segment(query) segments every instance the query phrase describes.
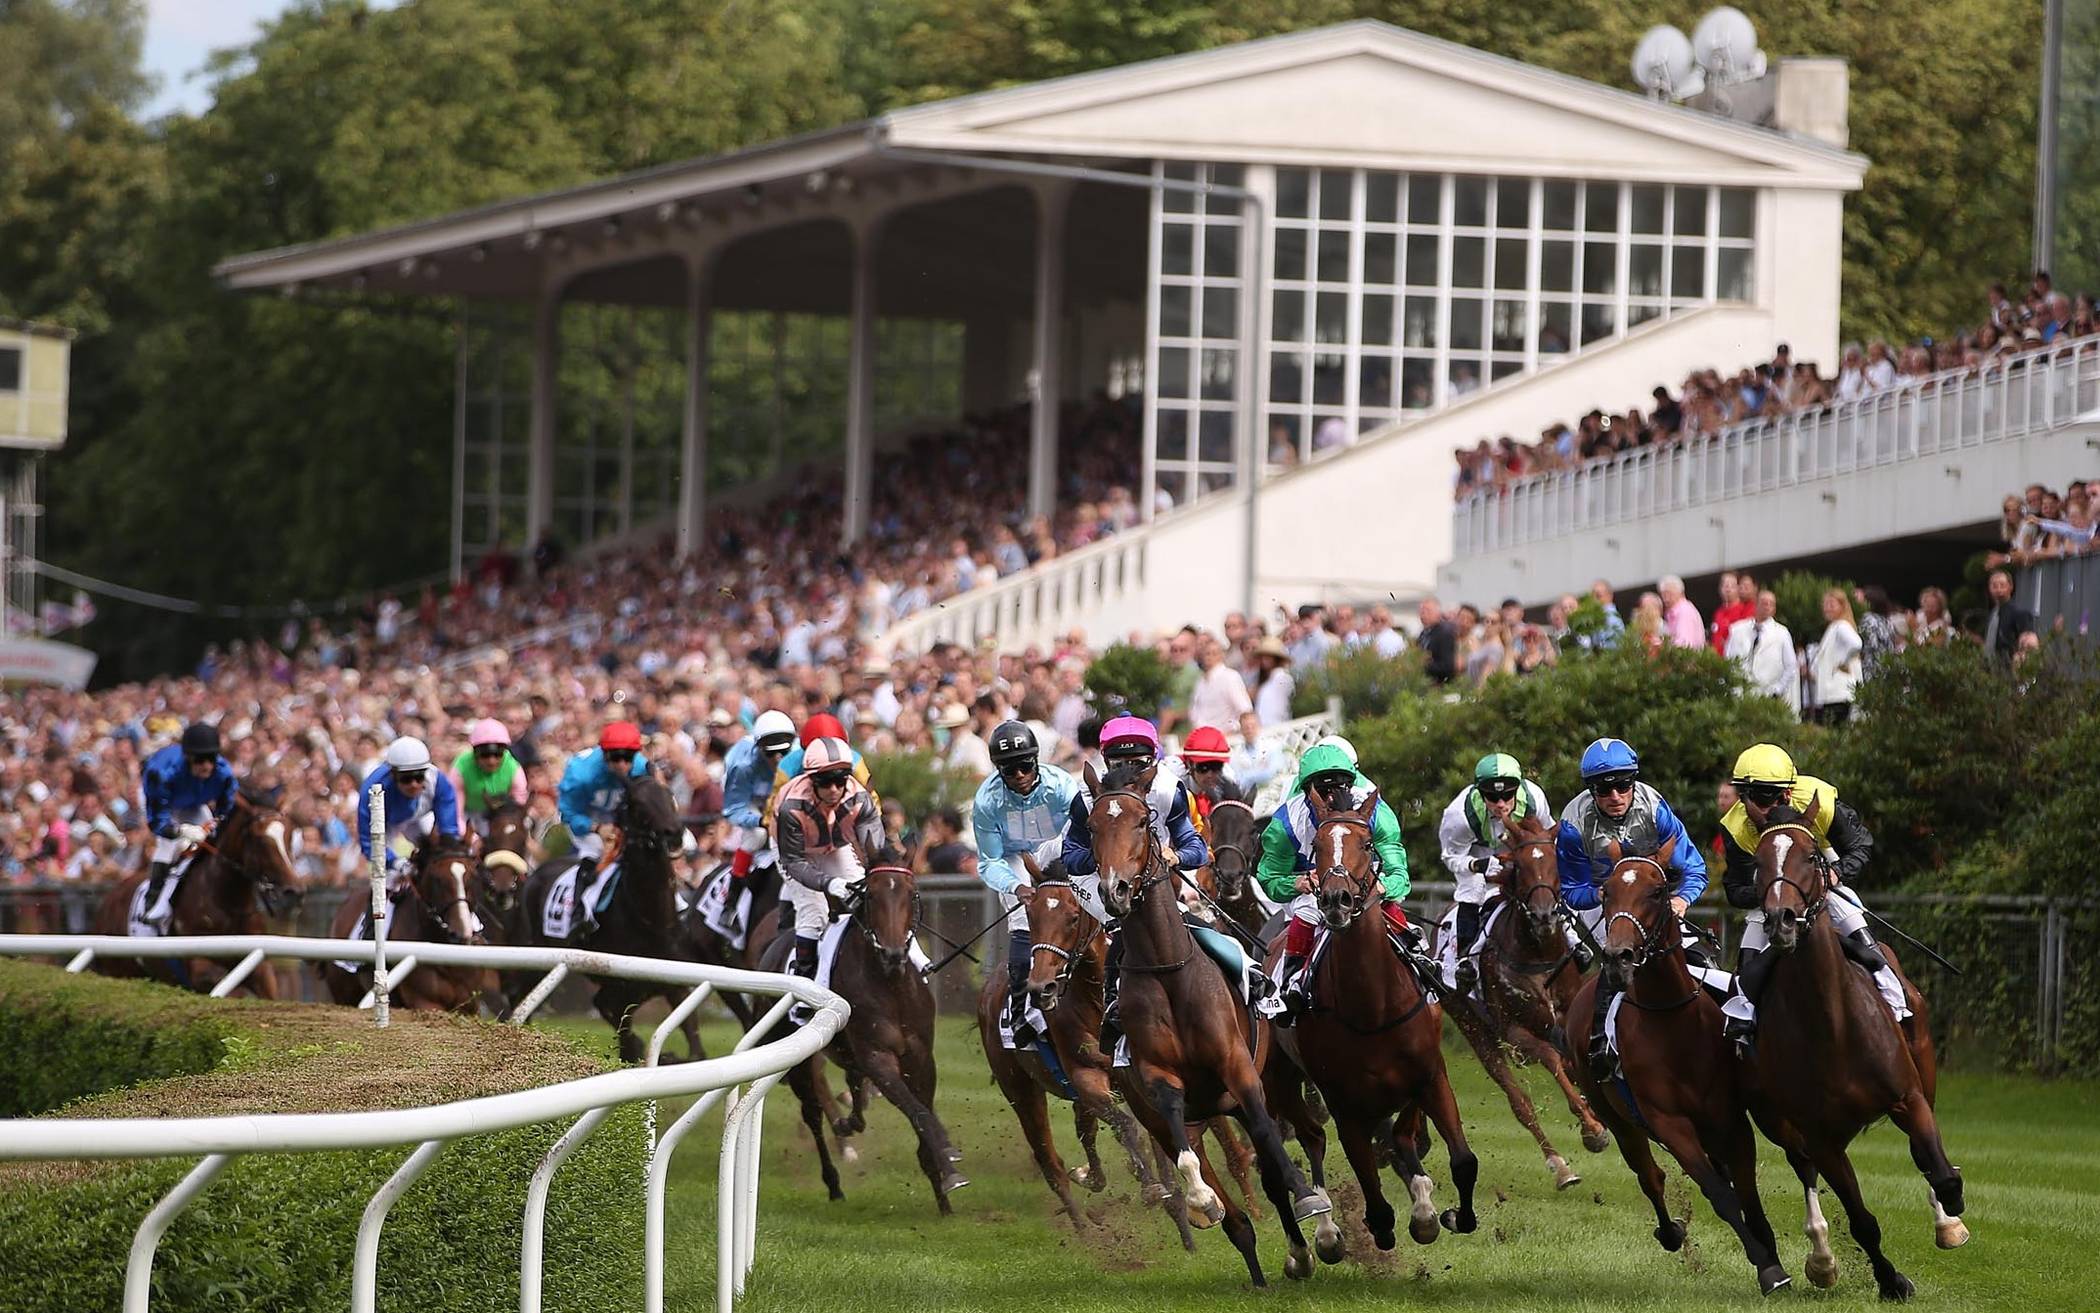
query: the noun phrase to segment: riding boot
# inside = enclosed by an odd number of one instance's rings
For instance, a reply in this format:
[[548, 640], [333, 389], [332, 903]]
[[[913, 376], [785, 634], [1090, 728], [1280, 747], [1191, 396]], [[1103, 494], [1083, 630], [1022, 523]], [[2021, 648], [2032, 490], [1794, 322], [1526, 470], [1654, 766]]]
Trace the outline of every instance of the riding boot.
[[1117, 925], [1107, 926], [1108, 944], [1104, 972], [1104, 1010], [1098, 1042], [1100, 1052], [1112, 1060], [1117, 1046], [1122, 1037], [1119, 1012], [1122, 947]]
[[585, 857], [578, 860], [571, 894], [574, 900], [574, 914], [572, 918], [572, 931], [592, 929], [596, 926], [595, 899], [586, 897], [597, 871], [597, 859]]
[[[819, 938], [797, 935], [795, 939], [788, 972], [803, 979], [814, 981], [817, 977]], [[799, 1003], [790, 1008], [788, 1020], [797, 1025], [807, 1022], [814, 1013], [814, 1009], [805, 1004]]]
[[1854, 931], [1841, 941], [1845, 956], [1871, 973], [1877, 973], [1888, 968], [1888, 962], [1866, 927]]
[[1007, 1019], [1017, 1047], [1032, 1044], [1035, 1038], [1033, 1027], [1027, 1021], [1027, 985], [1032, 947], [1029, 932], [1022, 930], [1010, 931], [1007, 965], [1008, 984]]
[[163, 886], [170, 872], [171, 863], [155, 862], [151, 864], [142, 910], [146, 917], [152, 917], [158, 905]]
[[1611, 1002], [1622, 990], [1608, 972], [1598, 979], [1587, 1058], [1592, 1076], [1601, 1084], [1614, 1078], [1617, 1073], [1617, 1064], [1609, 1042], [1606, 1025]]
[[1305, 965], [1306, 955], [1286, 952], [1279, 962], [1277, 1009], [1270, 1019], [1278, 1026], [1287, 1029], [1294, 1025], [1297, 1013], [1303, 1008], [1305, 1002], [1302, 987], [1298, 979]]
[[1775, 951], [1769, 947], [1762, 949], [1744, 949], [1739, 953], [1736, 978], [1738, 999], [1730, 999], [1723, 1009], [1727, 1017], [1723, 1036], [1734, 1043], [1739, 1054], [1746, 1059], [1754, 1059], [1757, 1027], [1757, 1010], [1776, 961]]
[[1481, 927], [1482, 909], [1477, 903], [1458, 903], [1455, 931], [1455, 986], [1462, 993], [1470, 993], [1478, 984], [1478, 968], [1475, 953]]

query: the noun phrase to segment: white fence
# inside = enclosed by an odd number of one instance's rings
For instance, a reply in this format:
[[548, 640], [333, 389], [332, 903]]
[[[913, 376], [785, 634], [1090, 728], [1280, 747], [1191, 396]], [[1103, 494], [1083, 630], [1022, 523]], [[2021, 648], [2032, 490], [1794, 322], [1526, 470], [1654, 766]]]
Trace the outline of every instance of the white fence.
[[[645, 1183], [644, 1308], [659, 1313], [663, 1305], [664, 1200], [669, 1161], [678, 1143], [712, 1107], [727, 1100], [718, 1177], [717, 1305], [729, 1313], [753, 1264], [762, 1108], [765, 1096], [788, 1070], [817, 1052], [837, 1033], [849, 1014], [844, 1000], [804, 979], [666, 960], [566, 950], [421, 943], [391, 973], [395, 986], [417, 965], [546, 971], [512, 1019], [521, 1024], [570, 971], [690, 987], [649, 1041], [646, 1065], [515, 1093], [394, 1111], [163, 1119], [30, 1118], [0, 1121], [0, 1160], [109, 1159], [204, 1155], [142, 1222], [129, 1252], [124, 1313], [145, 1313], [156, 1247], [173, 1220], [237, 1155], [419, 1146], [368, 1202], [355, 1240], [352, 1276], [352, 1313], [373, 1313], [379, 1235], [392, 1204], [454, 1139], [575, 1117], [538, 1167], [527, 1190], [520, 1261], [520, 1313], [539, 1311], [545, 1205], [558, 1166], [619, 1106], [646, 1100], [701, 1096], [657, 1137], [652, 1133]], [[236, 983], [266, 957], [327, 961], [372, 954], [372, 944], [286, 936], [208, 936], [152, 939], [81, 935], [0, 935], [0, 956], [68, 956], [68, 971], [84, 970], [95, 957], [240, 959]], [[718, 989], [778, 997], [728, 1056], [665, 1067], [657, 1065], [666, 1036]], [[765, 1039], [798, 1000], [816, 1009], [812, 1021], [778, 1040]]]
[[[1937, 456], [2067, 425], [2100, 408], [2100, 341], [2086, 339], [2010, 358], [1979, 376], [1956, 371], [1916, 380], [1856, 401], [1776, 419], [1749, 421], [1703, 441], [1630, 451], [1571, 470], [1533, 476], [1504, 491], [1484, 488], [1457, 504], [1452, 547], [1457, 559], [1775, 490], [1870, 468]], [[1989, 518], [1996, 505], [1979, 504], [1976, 518]]]
[[888, 653], [920, 653], [937, 643], [952, 642], [973, 648], [980, 638], [992, 637], [1008, 643], [1063, 632], [1092, 618], [1104, 604], [1144, 588], [1148, 532], [1141, 527], [1043, 563], [983, 589], [957, 595], [896, 622], [881, 636], [880, 643]]

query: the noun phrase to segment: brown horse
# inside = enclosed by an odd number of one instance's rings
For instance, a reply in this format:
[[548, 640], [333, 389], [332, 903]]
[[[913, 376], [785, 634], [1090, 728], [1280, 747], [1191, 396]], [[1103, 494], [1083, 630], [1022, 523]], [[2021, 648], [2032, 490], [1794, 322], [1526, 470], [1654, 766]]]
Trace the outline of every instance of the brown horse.
[[[961, 1156], [934, 1110], [936, 1071], [932, 1049], [934, 1017], [933, 995], [910, 958], [918, 911], [914, 872], [902, 864], [887, 862], [870, 867], [851, 911], [851, 923], [838, 944], [830, 975], [830, 988], [851, 1004], [851, 1016], [825, 1050], [857, 1095], [853, 1121], [860, 1121], [863, 1082], [870, 1082], [908, 1119], [918, 1138], [918, 1161], [933, 1189], [940, 1214], [952, 1214], [948, 1194], [970, 1183], [955, 1167]], [[825, 1107], [816, 1086], [819, 1057], [813, 1056], [787, 1076], [816, 1145], [822, 1177], [832, 1201], [844, 1198], [824, 1137]], [[762, 970], [783, 971], [794, 937], [782, 932], [767, 946]]]
[[1515, 1116], [1537, 1142], [1559, 1189], [1566, 1189], [1582, 1180], [1543, 1132], [1534, 1104], [1511, 1068], [1505, 1048], [1542, 1065], [1553, 1076], [1580, 1125], [1585, 1149], [1599, 1153], [1609, 1144], [1609, 1137], [1574, 1083], [1554, 1038], [1565, 1033], [1570, 1005], [1584, 977], [1563, 934], [1559, 908], [1560, 888], [1552, 822], [1535, 816], [1508, 821], [1508, 849], [1499, 854], [1502, 911], [1491, 919], [1479, 956], [1482, 1013], [1455, 1007], [1451, 1015], [1491, 1078], [1501, 1088]]
[[[1662, 1171], [1651, 1151], [1651, 1140], [1660, 1141], [1703, 1192], [1716, 1213], [1736, 1231], [1766, 1295], [1789, 1284], [1756, 1188], [1756, 1142], [1719, 1008], [1691, 974], [1684, 957], [1682, 923], [1670, 904], [1678, 883], [1668, 866], [1675, 839], [1653, 856], [1625, 856], [1613, 845], [1614, 866], [1602, 885], [1604, 970], [1625, 989], [1616, 1027], [1621, 1077], [1602, 1082], [1586, 1061], [1576, 1063], [1579, 1082], [1608, 1127], [1656, 1214], [1655, 1236], [1664, 1249], [1675, 1253], [1682, 1246], [1687, 1229], [1669, 1214]], [[1592, 1029], [1605, 1023], [1596, 1006], [1600, 977], [1585, 981], [1572, 1004], [1571, 1053], [1587, 1053]]]
[[[485, 944], [473, 910], [484, 878], [468, 842], [441, 838], [423, 844], [412, 858], [408, 886], [393, 903], [387, 926], [388, 945], [422, 943]], [[498, 995], [496, 973], [491, 969], [421, 964], [389, 993], [394, 1006], [410, 1009], [475, 1013], [483, 998]], [[337, 1004], [356, 1005], [372, 986], [372, 971], [367, 965], [352, 973], [333, 962], [315, 963], [315, 970]], [[371, 905], [363, 898], [349, 898], [338, 908], [330, 933], [346, 940]], [[415, 950], [406, 948], [388, 953], [392, 962]]]
[[[620, 833], [616, 844], [609, 845], [604, 861], [619, 860], [623, 868], [608, 906], [593, 931], [564, 940], [550, 939], [544, 932], [543, 910], [555, 879], [574, 862], [574, 858], [543, 864], [527, 882], [524, 900], [528, 941], [558, 947], [579, 947], [612, 954], [686, 960], [675, 902], [676, 860], [681, 852], [686, 831], [668, 787], [653, 773], [629, 780], [613, 822]], [[594, 1006], [616, 1030], [622, 1062], [633, 1063], [642, 1059], [645, 1047], [633, 1028], [633, 1013], [642, 1004], [661, 995], [675, 1005], [690, 988], [608, 977], [590, 977], [596, 987]], [[690, 1059], [705, 1058], [696, 1017], [688, 1016], [682, 1027]]]
[[[1441, 1011], [1390, 942], [1384, 900], [1373, 865], [1371, 835], [1378, 793], [1351, 809], [1333, 809], [1308, 793], [1316, 827], [1312, 847], [1326, 858], [1313, 873], [1321, 914], [1329, 935], [1310, 986], [1314, 1004], [1280, 1042], [1321, 1091], [1365, 1199], [1365, 1226], [1381, 1251], [1395, 1245], [1395, 1213], [1383, 1194], [1378, 1144], [1388, 1122], [1410, 1127], [1425, 1113], [1448, 1148], [1460, 1205], [1439, 1216], [1411, 1134], [1384, 1137], [1411, 1195], [1410, 1236], [1418, 1243], [1432, 1243], [1441, 1227], [1468, 1234], [1478, 1226], [1472, 1200], [1479, 1165], [1468, 1145], [1441, 1051]], [[1324, 1262], [1342, 1258], [1341, 1236], [1323, 1230], [1319, 1252]]]
[[1260, 823], [1248, 803], [1234, 798], [1214, 799], [1208, 819], [1207, 841], [1212, 857], [1210, 868], [1217, 903], [1244, 933], [1258, 942], [1264, 938], [1265, 926], [1271, 915], [1255, 892], [1254, 875], [1258, 864]]
[[[184, 873], [171, 901], [170, 935], [258, 935], [268, 933], [267, 917], [300, 891], [289, 853], [292, 825], [270, 800], [243, 784], [230, 811]], [[144, 976], [208, 993], [229, 970], [228, 964], [204, 959], [148, 959], [98, 958], [92, 963], [96, 971], [113, 976]], [[134, 892], [147, 876], [142, 872], [123, 879], [103, 897], [95, 917], [96, 931], [120, 937], [129, 933], [129, 912]], [[258, 997], [273, 999], [280, 997], [274, 968], [265, 960], [242, 986]]]
[[[1024, 854], [1034, 877], [1028, 915], [1032, 946], [1028, 990], [1048, 1024], [1047, 1040], [1065, 1077], [1062, 1085], [1033, 1046], [1004, 1047], [999, 1026], [1006, 1004], [1006, 982], [995, 973], [988, 974], [977, 1011], [980, 1038], [996, 1083], [1015, 1113], [1042, 1174], [1076, 1228], [1084, 1229], [1085, 1219], [1069, 1188], [1075, 1182], [1094, 1192], [1105, 1188], [1106, 1174], [1095, 1146], [1099, 1122], [1108, 1122], [1125, 1151], [1147, 1202], [1168, 1202], [1169, 1192], [1147, 1162], [1136, 1121], [1115, 1102], [1109, 1058], [1096, 1045], [1104, 1006], [1107, 937], [1099, 922], [1085, 910], [1068, 879], [1039, 875]], [[1068, 1172], [1054, 1144], [1046, 1096], [1072, 1099], [1075, 1129], [1087, 1160], [1083, 1167]], [[1185, 1247], [1194, 1248], [1184, 1211], [1176, 1212]]]
[[1220, 1189], [1214, 1172], [1190, 1141], [1189, 1125], [1223, 1115], [1235, 1115], [1254, 1142], [1264, 1190], [1276, 1208], [1290, 1244], [1286, 1275], [1306, 1279], [1314, 1270], [1299, 1223], [1332, 1211], [1325, 1193], [1313, 1189], [1285, 1151], [1280, 1131], [1267, 1109], [1261, 1079], [1267, 1037], [1214, 963], [1199, 950], [1179, 911], [1174, 871], [1150, 822], [1150, 767], [1118, 766], [1103, 780], [1089, 764], [1085, 777], [1092, 800], [1089, 816], [1103, 904], [1122, 924], [1120, 1011], [1132, 1063], [1119, 1074], [1134, 1113], [1173, 1160], [1189, 1205], [1223, 1225], [1257, 1286], [1264, 1285], [1253, 1226], [1241, 1209]]
[[1905, 1299], [1915, 1292], [1913, 1283], [1893, 1266], [1882, 1250], [1880, 1225], [1864, 1203], [1846, 1148], [1861, 1131], [1887, 1115], [1908, 1138], [1914, 1162], [1928, 1182], [1938, 1246], [1951, 1249], [1967, 1241], [1962, 1179], [1945, 1154], [1935, 1117], [1936, 1063], [1924, 1000], [1883, 947], [1902, 984], [1913, 1016], [1899, 1025], [1869, 974], [1848, 961], [1826, 907], [1836, 882], [1819, 861], [1812, 804], [1806, 816], [1785, 807], [1774, 807], [1757, 849], [1758, 894], [1777, 958], [1763, 995], [1750, 1107], [1760, 1126], [1785, 1152], [1805, 1191], [1807, 1235], [1813, 1248], [1805, 1270], [1814, 1286], [1831, 1287], [1838, 1275], [1817, 1193], [1817, 1175], [1828, 1178], [1872, 1267], [1882, 1299]]

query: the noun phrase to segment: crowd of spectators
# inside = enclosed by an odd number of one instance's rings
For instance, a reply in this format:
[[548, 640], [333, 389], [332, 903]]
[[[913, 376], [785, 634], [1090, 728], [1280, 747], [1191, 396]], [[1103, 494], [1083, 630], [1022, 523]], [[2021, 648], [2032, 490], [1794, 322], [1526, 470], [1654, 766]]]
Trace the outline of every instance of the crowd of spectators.
[[1948, 373], [1986, 374], [2025, 352], [2100, 332], [2092, 295], [2068, 296], [2054, 289], [2047, 272], [2036, 272], [2022, 297], [2012, 299], [2001, 281], [1990, 285], [1982, 324], [1942, 342], [1927, 338], [1900, 348], [1882, 340], [1845, 345], [1835, 376], [1825, 376], [1814, 362], [1796, 360], [1787, 344], [1779, 344], [1771, 359], [1726, 374], [1710, 368], [1690, 374], [1675, 397], [1663, 386], [1655, 387], [1647, 404], [1615, 414], [1596, 409], [1572, 423], [1558, 422], [1546, 426], [1537, 442], [1527, 444], [1508, 436], [1457, 450], [1455, 494], [1460, 500], [1486, 488], [1504, 489], [1531, 475], [1562, 471], [1637, 448], [1665, 448], [1709, 438], [1734, 425], [1851, 401], [1915, 380]]

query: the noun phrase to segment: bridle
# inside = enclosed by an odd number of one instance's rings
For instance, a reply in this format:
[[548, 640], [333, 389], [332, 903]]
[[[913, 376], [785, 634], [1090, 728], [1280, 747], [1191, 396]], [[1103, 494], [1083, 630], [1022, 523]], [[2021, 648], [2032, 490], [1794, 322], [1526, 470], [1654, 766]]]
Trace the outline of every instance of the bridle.
[[[1600, 939], [1607, 937], [1613, 925], [1620, 919], [1628, 920], [1640, 934], [1641, 938], [1628, 971], [1627, 987], [1622, 996], [1632, 1005], [1649, 1011], [1665, 1011], [1686, 1005], [1698, 996], [1702, 987], [1695, 978], [1691, 992], [1683, 998], [1664, 1004], [1644, 1004], [1633, 998], [1630, 978], [1650, 963], [1683, 951], [1682, 920], [1670, 912], [1660, 925], [1652, 924], [1627, 911], [1618, 911], [1611, 914], [1604, 922]], [[1649, 856], [1622, 857], [1614, 867], [1635, 861], [1653, 867], [1665, 881], [1656, 892], [1664, 898], [1663, 907], [1668, 910], [1669, 871], [1660, 862]]]
[[[267, 864], [252, 864], [245, 855], [247, 849], [257, 841], [266, 818], [286, 823], [285, 818], [273, 808], [264, 808], [236, 792], [233, 811], [247, 814], [247, 823], [239, 835], [241, 855], [235, 855], [232, 845], [212, 842], [216, 834], [199, 841], [196, 846], [216, 858], [230, 871], [245, 878], [252, 884], [265, 911], [274, 916], [282, 900], [299, 893], [296, 887], [281, 884]], [[289, 863], [289, 850], [281, 854]]]
[[[1533, 877], [1513, 891], [1504, 893], [1503, 900], [1514, 914], [1527, 916], [1531, 913], [1530, 903], [1531, 895], [1542, 890], [1554, 893], [1553, 911], [1560, 907], [1557, 877]], [[1496, 951], [1508, 970], [1523, 975], [1543, 974], [1548, 983], [1576, 957], [1573, 949], [1565, 947], [1557, 957], [1539, 961], [1526, 961], [1503, 957]], [[1522, 870], [1515, 860], [1512, 848], [1509, 869]], [[1491, 938], [1483, 948], [1484, 952], [1493, 947]]]
[[1367, 843], [1366, 851], [1370, 858], [1361, 877], [1345, 863], [1339, 861], [1331, 862], [1324, 868], [1316, 867], [1324, 896], [1324, 887], [1327, 879], [1339, 877], [1347, 883], [1351, 891], [1345, 928], [1355, 922], [1369, 904], [1371, 891], [1379, 876], [1376, 854], [1368, 848], [1368, 839], [1372, 832], [1371, 822], [1362, 816], [1343, 813], [1330, 815], [1319, 823], [1315, 830], [1314, 845], [1317, 849], [1318, 834], [1329, 826], [1360, 828], [1365, 832]]
[[[1093, 800], [1092, 808], [1097, 809], [1105, 802], [1119, 798], [1135, 802], [1143, 816], [1144, 850], [1142, 875], [1130, 894], [1125, 916], [1135, 912], [1150, 890], [1170, 880], [1173, 868], [1164, 858], [1153, 822], [1154, 814], [1149, 798], [1126, 787], [1099, 793]], [[1142, 964], [1131, 961], [1126, 954], [1121, 965], [1124, 971], [1145, 974], [1168, 974], [1187, 966], [1197, 951], [1193, 936], [1189, 936], [1189, 951], [1181, 960], [1170, 964]], [[1102, 897], [1106, 905], [1106, 888]]]
[[[910, 949], [909, 943], [901, 950], [882, 943], [868, 918], [864, 914], [867, 902], [867, 888], [865, 879], [854, 888], [849, 914], [864, 936], [869, 946], [881, 961], [892, 962], [909, 957]], [[877, 865], [865, 872], [868, 879], [878, 874], [902, 877], [910, 881], [911, 897], [911, 915], [909, 924], [915, 929], [920, 924], [920, 894], [910, 869], [899, 865]]]
[[[1212, 840], [1210, 844], [1213, 859], [1211, 864], [1214, 872], [1218, 869], [1217, 856], [1221, 853], [1231, 853], [1239, 859], [1234, 875], [1243, 887], [1251, 870], [1255, 867], [1255, 858], [1245, 843], [1220, 844]], [[1211, 803], [1211, 813], [1214, 818], [1218, 811], [1227, 808], [1235, 808], [1247, 814], [1251, 833], [1256, 819], [1252, 806], [1244, 800], [1234, 799], [1221, 799]], [[1237, 896], [1226, 894], [1221, 884], [1220, 892], [1221, 896]]]
[[[1766, 917], [1775, 914], [1765, 904], [1774, 888], [1781, 886], [1793, 889], [1802, 899], [1803, 907], [1800, 914], [1803, 928], [1813, 924], [1826, 909], [1828, 895], [1827, 880], [1819, 878], [1812, 882], [1818, 885], [1813, 895], [1797, 881], [1783, 874], [1776, 860], [1760, 896], [1759, 909]], [[1765, 840], [1778, 835], [1792, 833], [1802, 836], [1811, 868], [1821, 877], [1827, 871], [1816, 836], [1806, 825], [1795, 822], [1785, 822], [1764, 830], [1760, 836], [1759, 846], [1760, 856], [1765, 850]]]
[[466, 939], [461, 939], [449, 923], [448, 914], [455, 907], [465, 907], [470, 928], [475, 915], [473, 898], [468, 891], [469, 877], [467, 872], [454, 871], [454, 896], [433, 900], [425, 896], [423, 879], [444, 863], [458, 863], [472, 873], [475, 869], [471, 854], [465, 849], [432, 850], [419, 860], [414, 887], [417, 900], [423, 907], [427, 921], [442, 933], [445, 939], [457, 943], [479, 942], [480, 935], [471, 929]]
[[[1060, 960], [1061, 964], [1053, 979], [1061, 994], [1067, 987], [1080, 959], [1091, 947], [1094, 937], [1101, 932], [1097, 922], [1093, 932], [1083, 936], [1078, 950], [1068, 949], [1060, 945], [1042, 942], [1031, 937], [1031, 956], [1046, 953]], [[1041, 898], [1047, 890], [1062, 889], [1074, 895], [1074, 905], [1078, 906], [1075, 888], [1068, 879], [1061, 879], [1036, 883], [1034, 897]], [[1076, 915], [1091, 921], [1091, 915], [1081, 906]]]

